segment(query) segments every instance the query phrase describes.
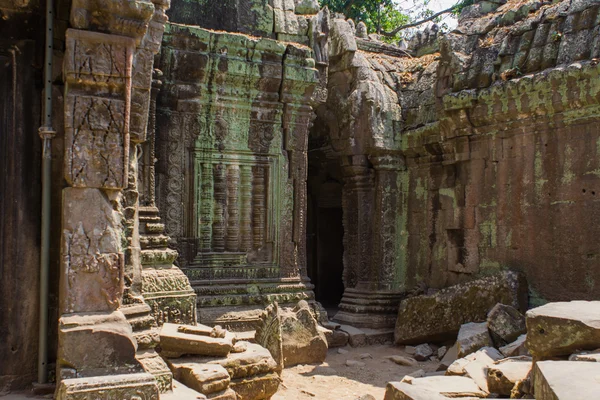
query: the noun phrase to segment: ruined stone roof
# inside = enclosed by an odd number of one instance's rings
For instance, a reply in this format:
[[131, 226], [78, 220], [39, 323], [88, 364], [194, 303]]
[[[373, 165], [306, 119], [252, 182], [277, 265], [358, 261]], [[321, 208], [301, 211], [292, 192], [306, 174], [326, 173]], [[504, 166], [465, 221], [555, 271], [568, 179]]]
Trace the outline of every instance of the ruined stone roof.
[[[451, 66], [453, 78], [451, 90], [456, 91], [472, 88], [482, 88], [490, 86], [494, 81], [510, 79], [577, 61], [590, 60], [600, 55], [600, 43], [598, 39], [600, 24], [598, 17], [599, 3], [594, 0], [579, 0], [555, 2], [547, 1], [520, 1], [508, 1], [501, 6], [488, 2], [478, 3], [466, 10], [461, 16], [458, 27], [441, 39], [442, 54]], [[493, 9], [486, 13], [486, 8]]]

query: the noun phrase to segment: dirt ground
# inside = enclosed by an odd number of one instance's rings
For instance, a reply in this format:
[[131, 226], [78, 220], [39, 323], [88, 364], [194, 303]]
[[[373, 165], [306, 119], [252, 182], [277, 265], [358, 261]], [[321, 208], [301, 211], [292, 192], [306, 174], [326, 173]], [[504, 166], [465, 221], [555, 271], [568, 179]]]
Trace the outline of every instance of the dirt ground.
[[[384, 396], [386, 383], [390, 381], [399, 381], [406, 375], [422, 368], [426, 372], [434, 371], [439, 364], [431, 361], [419, 363], [419, 367], [412, 367], [400, 366], [385, 357], [395, 355], [409, 356], [403, 351], [403, 347], [389, 345], [372, 346], [355, 348], [347, 346], [342, 349], [349, 351], [345, 354], [338, 354], [338, 348], [329, 349], [325, 362], [319, 365], [300, 365], [285, 369], [282, 375], [283, 381], [278, 392], [273, 396], [271, 400], [302, 400], [306, 399], [331, 400], [355, 400], [368, 393], [378, 400], [382, 400]], [[364, 362], [365, 366], [346, 366], [346, 360], [354, 360]], [[368, 353], [372, 357], [365, 357]]]

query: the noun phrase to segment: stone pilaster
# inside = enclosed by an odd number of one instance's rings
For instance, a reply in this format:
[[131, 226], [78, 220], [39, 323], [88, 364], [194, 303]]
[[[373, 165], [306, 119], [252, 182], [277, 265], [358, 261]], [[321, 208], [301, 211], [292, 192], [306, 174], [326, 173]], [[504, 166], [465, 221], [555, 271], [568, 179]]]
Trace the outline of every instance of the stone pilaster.
[[399, 302], [403, 295], [403, 288], [401, 236], [402, 232], [401, 181], [400, 172], [403, 168], [403, 160], [398, 156], [369, 156], [352, 156], [352, 164], [344, 167], [346, 177], [343, 192], [344, 224], [344, 276], [345, 292], [334, 320], [357, 326], [376, 328], [394, 327]]
[[[141, 1], [123, 2], [118, 1], [74, 0], [71, 11], [71, 24], [75, 29], [67, 30], [64, 69], [65, 87], [65, 177], [69, 187], [63, 190], [62, 245], [62, 269], [60, 299], [58, 373], [64, 387], [74, 387], [76, 378], [115, 375], [90, 392], [126, 399], [139, 397], [142, 393], [135, 385], [124, 384], [129, 378], [122, 374], [141, 373], [136, 379], [147, 380], [142, 394], [147, 398], [158, 397], [158, 388], [151, 375], [145, 374], [136, 357], [137, 343], [131, 326], [121, 309], [125, 286], [128, 291], [128, 303], [141, 292], [141, 274], [138, 226], [137, 159], [137, 143], [145, 138], [145, 120], [148, 110], [152, 64], [152, 52], [156, 53], [161, 39], [151, 41], [164, 23], [164, 5]], [[70, 390], [59, 390], [58, 399], [75, 398], [79, 394]]]

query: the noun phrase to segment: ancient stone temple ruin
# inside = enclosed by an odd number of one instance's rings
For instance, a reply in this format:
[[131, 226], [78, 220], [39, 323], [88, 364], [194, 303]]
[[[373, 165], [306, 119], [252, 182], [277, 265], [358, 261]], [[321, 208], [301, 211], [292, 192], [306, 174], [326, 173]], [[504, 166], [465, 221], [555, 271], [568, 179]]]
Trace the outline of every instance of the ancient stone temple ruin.
[[[405, 48], [388, 43], [312, 0], [47, 0], [0, 0], [0, 234], [0, 394], [49, 382], [58, 399], [116, 398], [121, 399], [157, 398], [268, 399], [278, 391], [283, 367], [324, 360], [328, 346], [395, 340], [400, 345], [460, 334], [462, 324], [483, 322], [497, 302], [521, 311], [550, 302], [600, 298], [599, 225], [600, 210], [600, 3], [593, 1], [478, 1], [461, 11], [457, 28], [443, 34], [435, 25], [415, 34]], [[552, 356], [532, 333], [530, 351], [541, 360]], [[446, 304], [464, 305], [459, 313]]]

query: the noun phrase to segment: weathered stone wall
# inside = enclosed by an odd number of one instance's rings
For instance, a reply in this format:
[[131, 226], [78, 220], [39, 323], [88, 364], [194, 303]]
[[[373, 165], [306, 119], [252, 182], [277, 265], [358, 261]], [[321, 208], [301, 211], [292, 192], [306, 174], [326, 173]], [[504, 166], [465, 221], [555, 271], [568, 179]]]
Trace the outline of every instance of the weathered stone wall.
[[318, 76], [310, 48], [299, 44], [289, 44], [270, 39], [220, 32], [170, 23], [165, 32], [160, 66], [165, 75], [165, 84], [159, 99], [157, 114], [158, 132], [158, 205], [163, 213], [167, 233], [173, 238], [180, 253], [179, 262], [198, 294], [199, 319], [206, 323], [236, 324], [259, 315], [236, 316], [236, 310], [252, 309], [257, 312], [270, 301], [289, 303], [312, 298], [311, 287], [306, 278], [304, 228], [307, 130], [312, 117], [311, 103]]
[[507, 4], [484, 16], [476, 6], [463, 15], [459, 30], [445, 36], [441, 42], [442, 52], [436, 85], [441, 122], [407, 132], [404, 146], [409, 172], [409, 272], [413, 285], [422, 280], [435, 288], [448, 285], [476, 274], [485, 274], [504, 268], [523, 270], [530, 281], [532, 301], [596, 298], [600, 292], [597, 282], [598, 266], [597, 226], [592, 222], [600, 210], [597, 202], [600, 135], [597, 129], [599, 116], [598, 55], [598, 6], [591, 2], [579, 2]]
[[[375, 261], [379, 250], [397, 262], [395, 289], [404, 292], [423, 286], [439, 288], [507, 268], [524, 271], [530, 282], [532, 304], [545, 300], [590, 299], [599, 296], [596, 236], [599, 230], [592, 222], [598, 210], [599, 133], [596, 128], [600, 116], [598, 83], [599, 31], [598, 4], [589, 1], [567, 2], [510, 2], [501, 6], [481, 1], [463, 12], [457, 29], [445, 35], [430, 31], [411, 41], [409, 51], [423, 56], [413, 58], [382, 51], [384, 45], [353, 37], [352, 27], [339, 19], [333, 24], [327, 104], [316, 111], [319, 116], [311, 133], [313, 184], [317, 188], [328, 175], [343, 182], [343, 192], [354, 191], [360, 196], [343, 204], [346, 219], [357, 207], [363, 213], [345, 223], [345, 242], [352, 241], [358, 225], [361, 247], [345, 245], [344, 275], [347, 301], [356, 296], [348, 274], [362, 270], [369, 281], [381, 276], [385, 263]], [[398, 192], [397, 199], [384, 208], [386, 221], [394, 221], [398, 234], [384, 229], [379, 235], [360, 224], [379, 199], [369, 192], [382, 153], [399, 161], [398, 186], [388, 185], [375, 193]], [[352, 251], [368, 247], [366, 262]], [[389, 113], [390, 107], [398, 107], [400, 116]], [[364, 312], [355, 307], [348, 312]], [[345, 311], [345, 299], [340, 308]]]

